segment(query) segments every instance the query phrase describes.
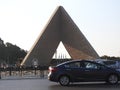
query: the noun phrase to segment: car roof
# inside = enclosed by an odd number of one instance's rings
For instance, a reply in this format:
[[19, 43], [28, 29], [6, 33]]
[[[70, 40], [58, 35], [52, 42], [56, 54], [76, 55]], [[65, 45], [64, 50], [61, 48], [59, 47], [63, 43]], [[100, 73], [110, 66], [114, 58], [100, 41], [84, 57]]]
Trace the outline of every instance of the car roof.
[[87, 60], [81, 59], [79, 60], [72, 60], [61, 63], [56, 66], [60, 66], [65, 64], [74, 62], [85, 61], [97, 63], [93, 61], [95, 60]]

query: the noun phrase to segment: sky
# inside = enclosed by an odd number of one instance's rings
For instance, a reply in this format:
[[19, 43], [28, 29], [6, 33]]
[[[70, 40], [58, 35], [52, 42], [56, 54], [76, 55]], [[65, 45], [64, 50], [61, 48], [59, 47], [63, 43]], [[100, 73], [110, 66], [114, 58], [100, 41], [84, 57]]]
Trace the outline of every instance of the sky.
[[9, 42], [20, 47], [21, 48], [29, 51], [32, 46], [42, 30], [53, 13], [57, 6], [63, 6], [73, 20], [79, 28], [99, 55], [100, 56], [106, 55], [111, 56], [118, 56], [120, 57], [120, 11], [120, 0], [0, 0], [0, 38], [5, 42]]

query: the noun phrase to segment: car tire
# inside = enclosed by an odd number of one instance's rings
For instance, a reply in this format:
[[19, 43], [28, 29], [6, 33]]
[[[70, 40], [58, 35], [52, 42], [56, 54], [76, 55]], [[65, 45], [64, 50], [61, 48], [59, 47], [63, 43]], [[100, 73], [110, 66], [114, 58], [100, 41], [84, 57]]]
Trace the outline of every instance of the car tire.
[[119, 80], [118, 76], [116, 74], [113, 74], [109, 75], [109, 76], [107, 80], [108, 83], [111, 84], [117, 84]]
[[59, 81], [60, 85], [64, 86], [68, 86], [70, 82], [70, 78], [68, 76], [64, 75], [62, 76], [60, 76]]

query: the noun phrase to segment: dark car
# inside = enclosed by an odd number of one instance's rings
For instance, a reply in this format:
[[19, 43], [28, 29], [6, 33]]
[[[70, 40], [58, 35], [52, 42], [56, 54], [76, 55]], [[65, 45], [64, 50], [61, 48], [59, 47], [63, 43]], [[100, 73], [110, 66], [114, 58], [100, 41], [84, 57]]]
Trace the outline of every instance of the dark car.
[[120, 72], [118, 72], [118, 71], [114, 69], [101, 64], [93, 61], [85, 60], [71, 60], [73, 61], [68, 61], [53, 67], [49, 67], [49, 71], [48, 78], [49, 80], [55, 82], [59, 82], [62, 86], [66, 86], [70, 84], [70, 82], [82, 82], [97, 81], [106, 81], [108, 83], [113, 84], [117, 84], [119, 80], [120, 76]]

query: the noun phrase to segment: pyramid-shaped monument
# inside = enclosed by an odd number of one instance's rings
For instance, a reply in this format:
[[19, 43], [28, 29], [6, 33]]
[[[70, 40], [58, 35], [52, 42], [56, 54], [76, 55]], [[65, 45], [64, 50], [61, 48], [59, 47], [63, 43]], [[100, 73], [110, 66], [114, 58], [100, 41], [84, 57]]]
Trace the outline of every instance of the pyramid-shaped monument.
[[99, 56], [93, 48], [85, 37], [77, 26], [65, 10], [62, 6], [59, 6], [55, 11], [45, 27], [42, 31], [40, 35], [36, 41], [33, 46], [28, 53], [22, 62], [21, 65], [25, 64], [27, 65], [31, 65], [31, 61], [34, 60], [38, 60], [39, 65], [49, 65], [56, 50], [61, 40], [62, 42], [72, 59], [94, 59], [99, 58]]

